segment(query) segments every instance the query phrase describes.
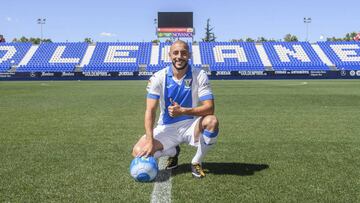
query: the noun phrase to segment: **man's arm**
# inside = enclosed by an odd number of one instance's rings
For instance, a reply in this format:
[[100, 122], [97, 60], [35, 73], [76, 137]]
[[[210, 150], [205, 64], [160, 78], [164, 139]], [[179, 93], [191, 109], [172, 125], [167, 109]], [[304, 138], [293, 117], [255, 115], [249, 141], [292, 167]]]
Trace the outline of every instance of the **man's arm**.
[[154, 143], [153, 132], [156, 115], [156, 111], [158, 104], [159, 99], [155, 99], [147, 98], [146, 101], [146, 108], [145, 113], [144, 122], [146, 137], [146, 143], [142, 151], [137, 154], [138, 157], [144, 156], [148, 156], [154, 153], [155, 148], [154, 147]]
[[214, 100], [204, 100], [200, 106], [192, 108], [181, 107], [180, 105], [175, 102], [170, 106], [168, 108], [169, 114], [171, 117], [175, 117], [183, 115], [197, 116], [201, 116], [212, 115], [214, 114], [215, 107]]
[[146, 108], [144, 121], [146, 137], [149, 140], [153, 140], [153, 131], [156, 115], [156, 110], [158, 105], [158, 101], [160, 100], [147, 98], [146, 101]]

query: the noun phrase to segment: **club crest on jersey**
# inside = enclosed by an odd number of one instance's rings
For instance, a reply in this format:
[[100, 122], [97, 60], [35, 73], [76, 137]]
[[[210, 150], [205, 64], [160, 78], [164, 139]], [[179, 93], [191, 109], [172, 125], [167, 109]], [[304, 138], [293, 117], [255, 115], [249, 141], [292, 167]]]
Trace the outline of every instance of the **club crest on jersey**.
[[184, 79], [185, 84], [185, 88], [190, 88], [192, 83], [192, 79]]

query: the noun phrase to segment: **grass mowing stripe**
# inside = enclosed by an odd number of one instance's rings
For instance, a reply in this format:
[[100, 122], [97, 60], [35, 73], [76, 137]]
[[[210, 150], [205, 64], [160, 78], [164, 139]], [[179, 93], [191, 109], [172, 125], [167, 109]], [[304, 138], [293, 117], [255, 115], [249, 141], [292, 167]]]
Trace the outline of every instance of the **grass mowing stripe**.
[[167, 157], [161, 157], [159, 160], [159, 168], [160, 170], [157, 177], [156, 177], [153, 191], [151, 197], [151, 203], [170, 203], [171, 201], [171, 186], [172, 188], [171, 181], [171, 170], [165, 170]]

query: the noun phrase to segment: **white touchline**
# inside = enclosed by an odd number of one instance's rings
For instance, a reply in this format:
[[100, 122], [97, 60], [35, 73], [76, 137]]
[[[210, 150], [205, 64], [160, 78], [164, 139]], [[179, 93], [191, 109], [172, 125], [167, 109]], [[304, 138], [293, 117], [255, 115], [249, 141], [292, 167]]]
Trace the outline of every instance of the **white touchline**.
[[171, 186], [172, 188], [171, 181], [171, 170], [165, 170], [167, 157], [161, 157], [158, 164], [159, 168], [159, 172], [155, 180], [155, 182], [151, 197], [151, 203], [170, 203], [171, 201]]
[[299, 83], [287, 84], [283, 85], [285, 86], [299, 86], [308, 85], [308, 82], [303, 82]]

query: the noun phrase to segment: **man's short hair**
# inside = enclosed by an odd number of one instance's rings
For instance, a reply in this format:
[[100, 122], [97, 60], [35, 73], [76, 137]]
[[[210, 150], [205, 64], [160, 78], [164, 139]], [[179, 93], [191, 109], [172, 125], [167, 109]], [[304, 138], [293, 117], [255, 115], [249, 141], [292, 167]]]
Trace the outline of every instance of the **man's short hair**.
[[172, 45], [177, 44], [184, 44], [186, 49], [186, 50], [191, 51], [189, 49], [189, 45], [184, 41], [180, 40], [176, 40]]

